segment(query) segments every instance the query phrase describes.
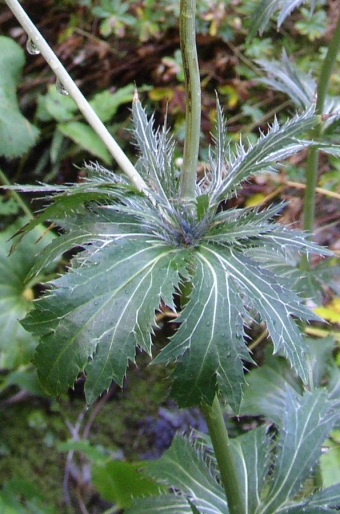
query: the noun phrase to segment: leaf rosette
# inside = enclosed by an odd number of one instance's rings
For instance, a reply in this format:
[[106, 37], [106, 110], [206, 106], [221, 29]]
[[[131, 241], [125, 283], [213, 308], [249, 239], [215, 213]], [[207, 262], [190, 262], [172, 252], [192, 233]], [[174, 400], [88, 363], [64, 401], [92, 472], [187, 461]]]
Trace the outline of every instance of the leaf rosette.
[[[328, 253], [309, 240], [305, 234], [287, 229], [271, 221], [282, 209], [282, 204], [263, 211], [247, 209], [219, 210], [221, 202], [235, 195], [242, 182], [252, 174], [274, 171], [279, 163], [311, 143], [299, 137], [319, 121], [311, 109], [280, 127], [276, 121], [254, 146], [239, 145], [234, 155], [226, 146], [223, 116], [218, 104], [217, 134], [207, 173], [197, 185], [195, 205], [182, 203], [179, 193], [179, 174], [174, 163], [174, 144], [165, 127], [154, 131], [154, 119], [148, 119], [137, 98], [133, 105], [134, 136], [140, 153], [137, 168], [150, 189], [147, 194], [138, 193], [122, 177], [95, 165], [87, 166], [87, 179], [81, 184], [57, 187], [41, 186], [40, 191], [52, 192], [52, 202], [40, 216], [22, 229], [24, 234], [42, 221], [53, 220], [64, 232], [42, 252], [30, 274], [36, 274], [47, 264], [75, 246], [83, 249], [72, 259], [69, 271], [51, 283], [48, 293], [35, 303], [35, 307], [23, 322], [24, 327], [42, 339], [34, 357], [41, 380], [48, 393], [57, 394], [73, 384], [79, 372], [85, 372], [87, 402], [92, 402], [114, 380], [121, 385], [129, 362], [134, 361], [137, 346], [151, 355], [155, 314], [161, 303], [176, 311], [175, 297], [180, 296], [184, 286], [190, 290], [179, 315], [177, 332], [154, 360], [155, 364], [176, 362], [173, 378], [173, 392], [181, 406], [212, 402], [218, 389], [237, 413], [241, 401], [244, 367], [251, 359], [244, 337], [244, 327], [255, 314], [266, 324], [276, 352], [283, 354], [303, 381], [307, 383], [306, 347], [296, 324], [297, 319], [316, 319], [297, 295], [284, 285], [284, 276], [289, 265], [286, 251]], [[269, 266], [274, 258], [283, 262], [274, 273]]]

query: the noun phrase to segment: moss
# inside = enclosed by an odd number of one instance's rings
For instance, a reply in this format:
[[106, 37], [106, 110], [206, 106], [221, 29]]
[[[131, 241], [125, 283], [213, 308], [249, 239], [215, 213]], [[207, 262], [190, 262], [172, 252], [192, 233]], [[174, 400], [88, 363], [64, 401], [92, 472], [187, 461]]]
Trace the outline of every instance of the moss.
[[[36, 399], [30, 404], [19, 403], [6, 408], [0, 418], [1, 445], [0, 450], [0, 485], [12, 478], [30, 480], [46, 499], [46, 504], [54, 506], [58, 514], [74, 514], [79, 510], [74, 493], [77, 487], [81, 488], [83, 497], [87, 503], [89, 513], [102, 512], [104, 508], [98, 510], [101, 501], [89, 483], [81, 484], [81, 476], [76, 484], [73, 482], [68, 486], [74, 506], [69, 510], [64, 505], [63, 483], [66, 459], [66, 454], [58, 451], [58, 444], [71, 438], [66, 422], [74, 426], [80, 414], [84, 411], [85, 403], [82, 393], [66, 395], [57, 402]], [[90, 428], [88, 439], [92, 445], [102, 447], [113, 454], [118, 450], [128, 459], [139, 460], [141, 454], [145, 453], [149, 444], [140, 429], [140, 422], [144, 417], [156, 414], [159, 404], [167, 397], [167, 384], [164, 371], [159, 368], [148, 368], [147, 358], [142, 358], [139, 367], [131, 367], [123, 390], [118, 388], [113, 396], [99, 411]], [[92, 408], [86, 413], [79, 432], [80, 438], [92, 412]], [[87, 461], [75, 454], [74, 461], [81, 467]]]

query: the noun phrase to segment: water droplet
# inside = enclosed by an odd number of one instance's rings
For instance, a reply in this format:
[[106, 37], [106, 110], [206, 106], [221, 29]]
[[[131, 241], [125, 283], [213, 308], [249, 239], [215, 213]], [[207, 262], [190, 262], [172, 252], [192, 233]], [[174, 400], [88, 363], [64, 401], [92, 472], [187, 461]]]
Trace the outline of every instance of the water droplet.
[[69, 94], [69, 93], [65, 88], [61, 81], [58, 79], [57, 78], [56, 85], [56, 89], [58, 93], [64, 96], [68, 96]]
[[40, 50], [39, 49], [36, 45], [31, 39], [27, 39], [26, 46], [27, 52], [31, 55], [36, 55], [40, 54]]

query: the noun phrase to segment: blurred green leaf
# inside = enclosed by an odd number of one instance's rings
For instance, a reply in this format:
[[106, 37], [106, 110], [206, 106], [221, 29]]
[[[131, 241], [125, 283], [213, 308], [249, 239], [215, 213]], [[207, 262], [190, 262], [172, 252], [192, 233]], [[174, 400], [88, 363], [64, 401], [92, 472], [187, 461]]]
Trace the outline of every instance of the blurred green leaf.
[[43, 225], [33, 230], [18, 247], [16, 251], [9, 256], [11, 245], [10, 239], [19, 229], [25, 223], [25, 219], [19, 219], [0, 234], [0, 330], [1, 334], [0, 343], [0, 368], [10, 369], [29, 362], [37, 342], [35, 338], [23, 328], [19, 322], [27, 313], [32, 306], [33, 294], [32, 290], [24, 285], [25, 277], [34, 263], [36, 255], [54, 237], [51, 233], [37, 242], [44, 229]]
[[24, 53], [20, 46], [11, 39], [4, 36], [0, 36], [0, 140], [0, 155], [10, 159], [19, 157], [26, 153], [35, 143], [39, 133], [38, 129], [25, 118], [20, 111], [16, 95], [17, 82], [25, 61]]
[[126, 86], [119, 89], [113, 93], [107, 90], [96, 94], [90, 102], [90, 104], [96, 113], [103, 122], [107, 122], [110, 121], [117, 111], [120, 106], [127, 103], [131, 103], [134, 89], [134, 85], [130, 84]]
[[54, 119], [59, 122], [65, 122], [73, 119], [75, 114], [78, 109], [73, 99], [69, 96], [65, 96], [60, 94], [56, 89], [56, 85], [50, 85], [48, 91], [46, 95], [39, 97], [38, 112], [38, 117], [43, 121], [48, 121], [48, 119]]
[[55, 514], [54, 509], [50, 506], [46, 505], [46, 501], [39, 491], [32, 483], [27, 480], [17, 479], [14, 478], [5, 483], [0, 491], [0, 510], [1, 514]]
[[136, 465], [130, 463], [110, 460], [105, 463], [95, 463], [92, 467], [92, 483], [104, 500], [112, 502], [119, 508], [126, 508], [130, 507], [132, 503], [132, 499], [150, 496], [159, 494], [160, 488], [158, 484], [144, 475], [143, 471], [138, 470]]
[[107, 461], [107, 456], [100, 450], [90, 445], [89, 440], [83, 440], [79, 441], [71, 441], [60, 443], [58, 446], [58, 450], [62, 452], [76, 451], [81, 452], [84, 456], [90, 460], [95, 463], [102, 463], [100, 464], [106, 463], [103, 461]]
[[98, 158], [102, 160], [105, 164], [110, 165], [112, 161], [112, 159], [106, 147], [97, 134], [87, 125], [81, 122], [74, 121], [74, 122], [63, 123], [58, 125], [58, 129], [63, 135], [68, 137], [83, 149]]
[[330, 438], [325, 442], [326, 452], [321, 456], [320, 463], [322, 476], [324, 487], [329, 487], [336, 484], [340, 484], [340, 430], [335, 430], [330, 434]]

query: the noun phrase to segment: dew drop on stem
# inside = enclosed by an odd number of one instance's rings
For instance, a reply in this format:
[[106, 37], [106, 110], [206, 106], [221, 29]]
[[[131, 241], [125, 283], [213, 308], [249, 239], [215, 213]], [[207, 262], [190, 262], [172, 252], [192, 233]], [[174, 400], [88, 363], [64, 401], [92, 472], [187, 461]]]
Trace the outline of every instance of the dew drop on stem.
[[58, 93], [64, 96], [68, 96], [69, 94], [69, 93], [65, 88], [61, 81], [58, 78], [56, 81], [56, 89]]
[[26, 46], [27, 52], [31, 55], [36, 55], [40, 54], [40, 50], [39, 49], [33, 41], [29, 38], [28, 40], [27, 38]]

